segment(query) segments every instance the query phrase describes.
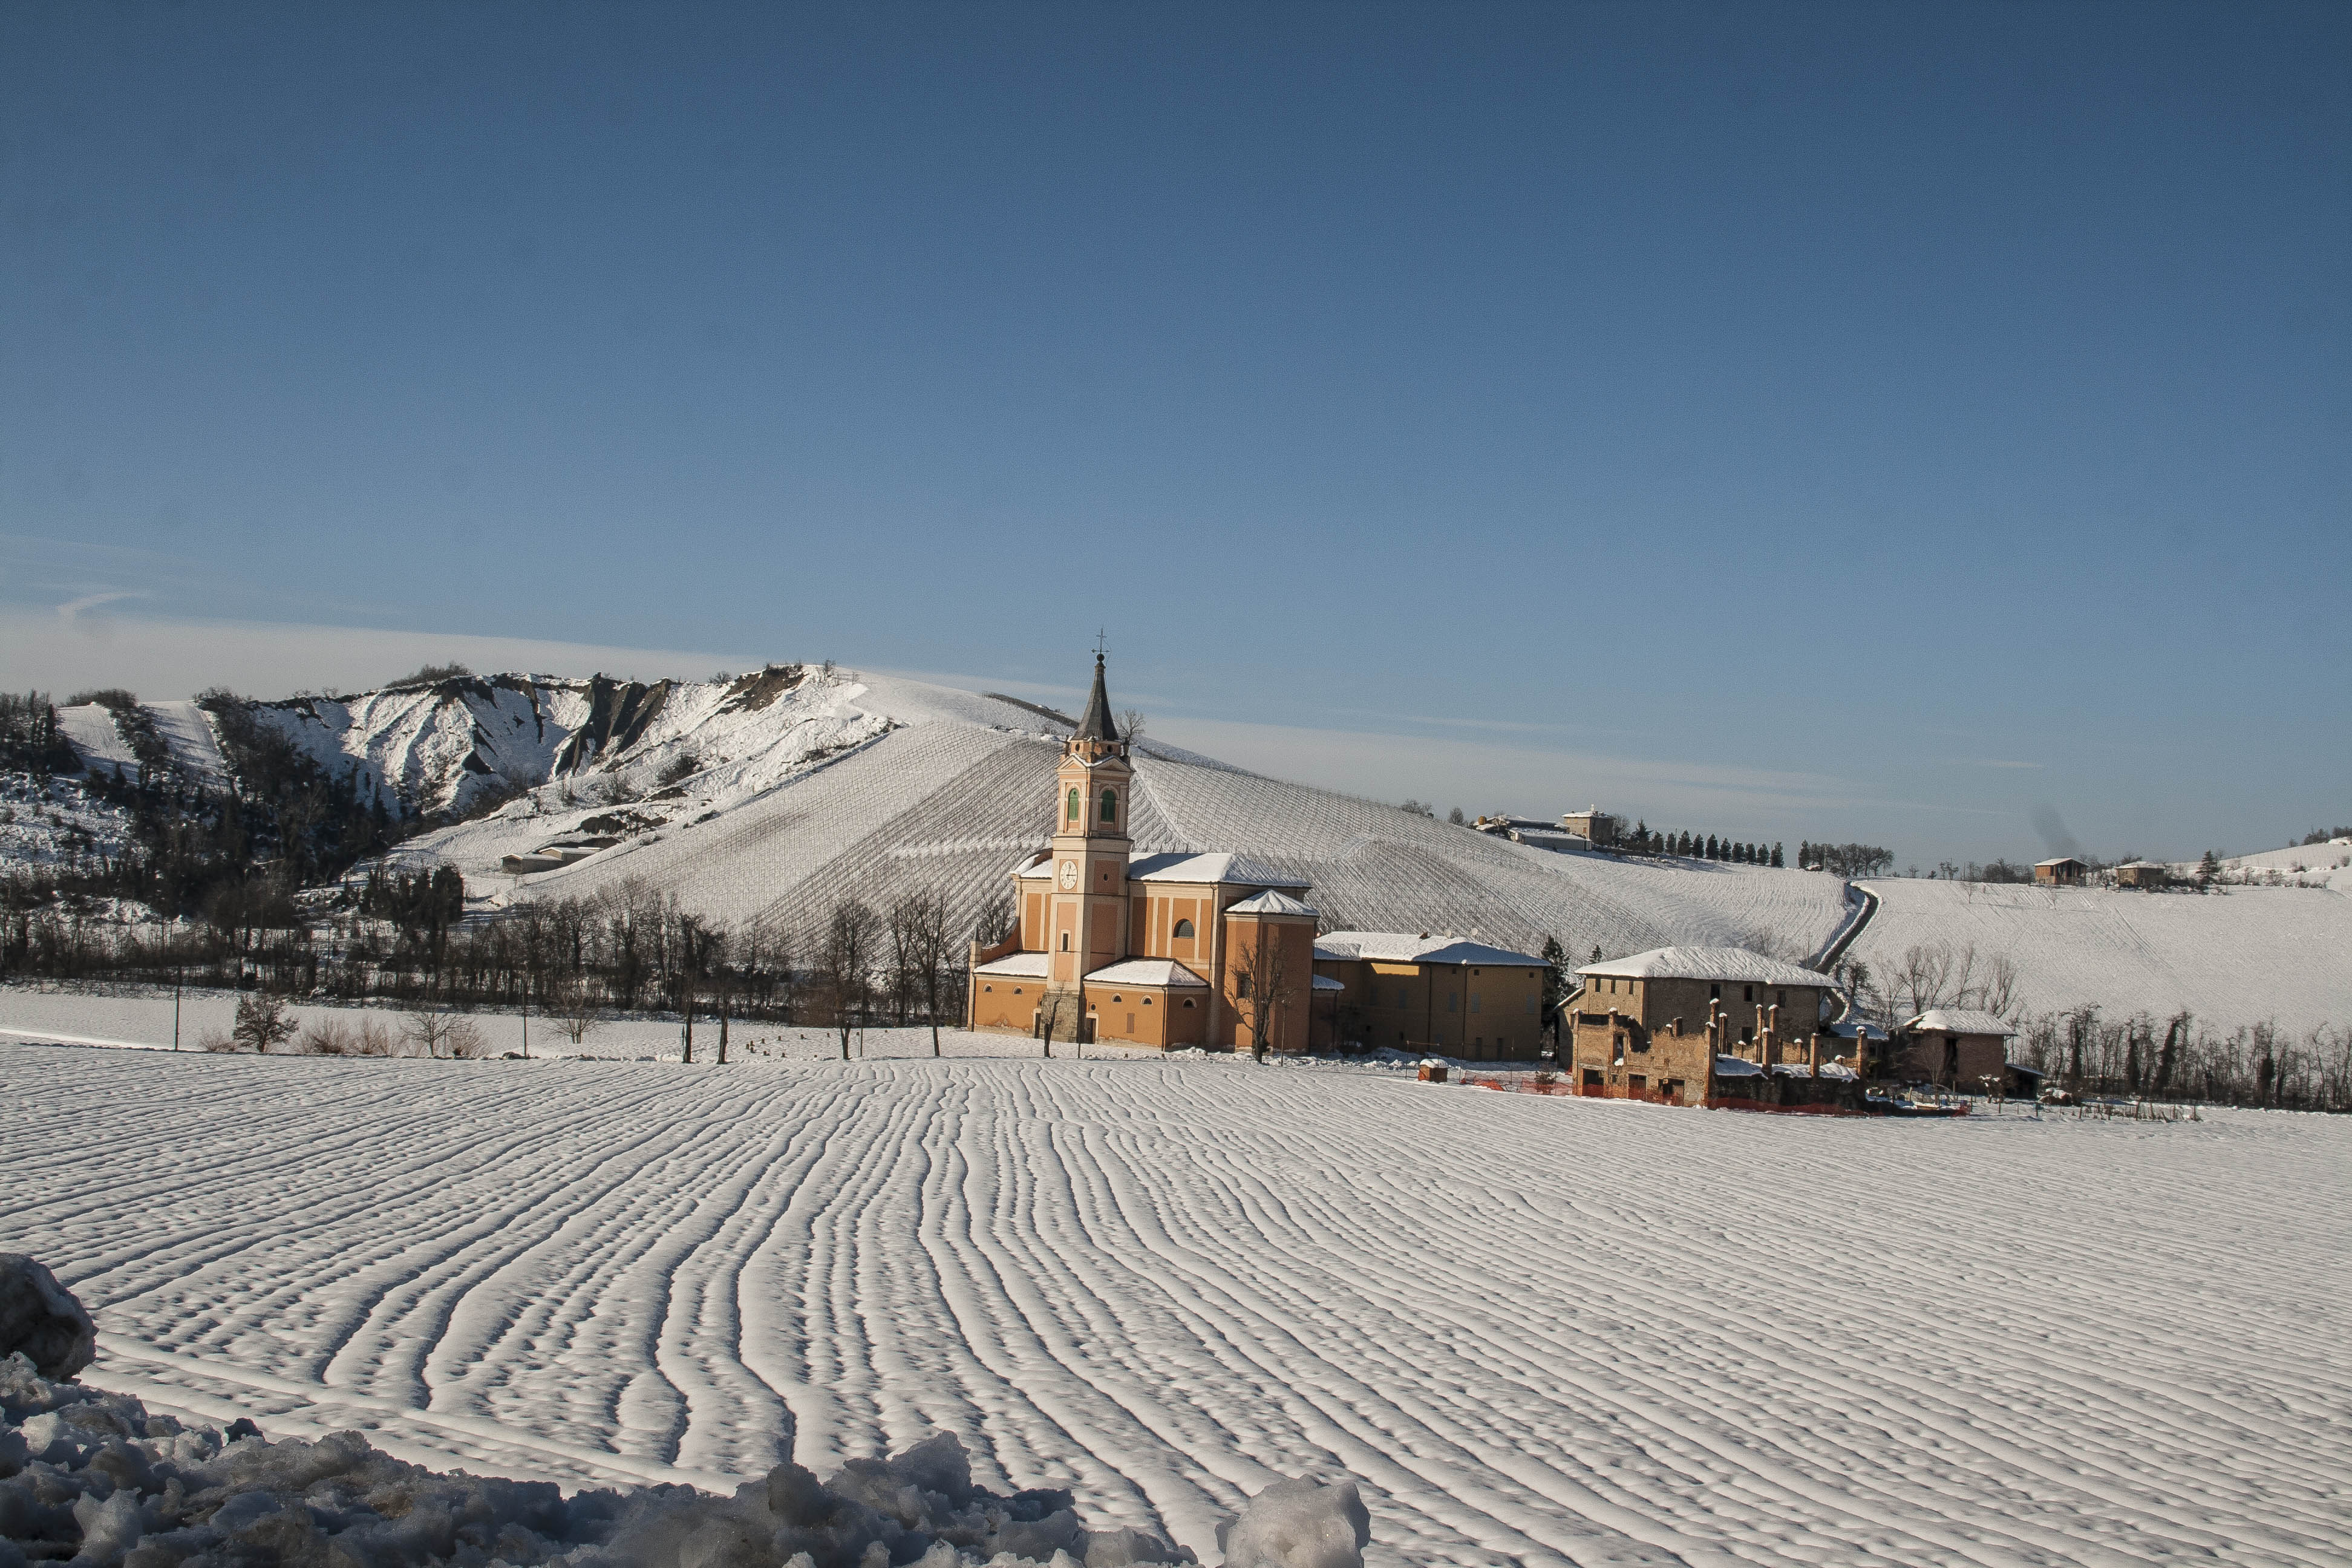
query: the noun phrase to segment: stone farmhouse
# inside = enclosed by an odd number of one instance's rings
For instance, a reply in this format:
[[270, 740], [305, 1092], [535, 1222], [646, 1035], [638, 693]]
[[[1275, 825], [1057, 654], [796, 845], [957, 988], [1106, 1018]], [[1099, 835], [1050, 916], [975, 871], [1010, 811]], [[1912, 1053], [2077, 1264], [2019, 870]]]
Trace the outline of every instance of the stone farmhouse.
[[1339, 932], [1319, 940], [1307, 884], [1237, 854], [1213, 851], [1136, 855], [1127, 831], [1134, 779], [1129, 745], [1113, 726], [1100, 654], [1088, 702], [1057, 767], [1050, 841], [1008, 873], [1015, 890], [1015, 921], [1002, 942], [971, 946], [967, 1027], [1060, 1040], [1097, 1040], [1152, 1047], [1300, 1051], [1342, 1045], [1341, 997], [1361, 998], [1348, 1016], [1351, 1041], [1468, 1047], [1495, 1056], [1533, 1058], [1539, 1049], [1542, 959], [1474, 943], [1382, 932]]
[[1737, 947], [1668, 947], [1580, 968], [1582, 987], [1565, 1003], [1563, 1064], [1581, 1091], [1694, 1105], [1718, 1096], [1718, 1079], [1781, 1077], [1821, 1079], [1839, 1042], [1824, 1023], [1824, 1005], [1834, 991], [1826, 975]]

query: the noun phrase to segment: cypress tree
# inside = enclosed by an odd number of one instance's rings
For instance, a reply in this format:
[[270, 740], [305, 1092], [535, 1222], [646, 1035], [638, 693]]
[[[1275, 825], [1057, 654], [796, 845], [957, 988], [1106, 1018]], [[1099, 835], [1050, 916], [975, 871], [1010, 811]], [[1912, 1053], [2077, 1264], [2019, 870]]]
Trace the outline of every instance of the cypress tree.
[[1720, 849], [1716, 837], [1710, 834], [1705, 839], [1704, 857], [1711, 860], [1721, 858]]
[[1784, 863], [1781, 842], [1775, 841], [1770, 855], [1769, 865], [1775, 868], [1784, 868]]

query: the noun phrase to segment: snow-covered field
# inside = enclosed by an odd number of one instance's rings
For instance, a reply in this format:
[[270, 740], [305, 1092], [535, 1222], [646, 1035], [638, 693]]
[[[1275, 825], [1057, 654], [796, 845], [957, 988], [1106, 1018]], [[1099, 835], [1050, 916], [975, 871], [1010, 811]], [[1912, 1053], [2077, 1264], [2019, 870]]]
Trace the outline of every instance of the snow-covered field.
[[2296, 1033], [2322, 1025], [2352, 1025], [2352, 892], [2325, 888], [2233, 888], [2210, 895], [2085, 889], [2052, 889], [1895, 879], [1867, 882], [1882, 904], [1852, 950], [1885, 975], [1912, 945], [1974, 946], [1980, 958], [2006, 956], [2018, 967], [2020, 1000], [2029, 1011], [2056, 1011], [2095, 1002], [2112, 1018], [2145, 1012], [2159, 1019], [2184, 1006], [2222, 1030], [2270, 1019]]
[[9, 1173], [0, 1245], [45, 1258], [100, 1317], [100, 1383], [201, 1415], [251, 1408], [272, 1435], [352, 1426], [399, 1455], [522, 1476], [732, 1481], [767, 1468], [789, 1430], [813, 1468], [954, 1430], [989, 1486], [1069, 1485], [1094, 1525], [1156, 1525], [1214, 1562], [1213, 1521], [1279, 1474], [1354, 1475], [1372, 1506], [1375, 1563], [2340, 1563], [2352, 1555], [2352, 1124], [2340, 1118], [2231, 1112], [2172, 1125], [1987, 1115], [1942, 1123], [1780, 1118], [1493, 1094], [1321, 1067], [1253, 1068], [1246, 1060], [471, 1063], [205, 1057], [0, 1043], [0, 1169]]

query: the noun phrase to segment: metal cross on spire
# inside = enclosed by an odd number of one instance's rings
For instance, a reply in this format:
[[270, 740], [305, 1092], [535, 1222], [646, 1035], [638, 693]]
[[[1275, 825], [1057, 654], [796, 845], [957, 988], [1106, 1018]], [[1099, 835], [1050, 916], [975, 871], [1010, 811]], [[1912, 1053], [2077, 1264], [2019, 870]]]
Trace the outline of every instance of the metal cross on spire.
[[1094, 650], [1099, 659], [1107, 654], [1107, 628], [1098, 629], [1097, 640]]

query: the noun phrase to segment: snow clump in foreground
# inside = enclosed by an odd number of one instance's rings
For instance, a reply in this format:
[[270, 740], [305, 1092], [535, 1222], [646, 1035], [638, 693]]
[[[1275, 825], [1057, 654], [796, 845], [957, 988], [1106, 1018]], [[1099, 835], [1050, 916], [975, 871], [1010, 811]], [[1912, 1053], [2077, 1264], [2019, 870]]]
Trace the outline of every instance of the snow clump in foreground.
[[[1090, 1568], [1192, 1562], [1192, 1553], [1139, 1530], [1083, 1530], [1066, 1490], [1024, 1490], [1005, 1498], [974, 1486], [960, 1440], [942, 1431], [888, 1459], [853, 1460], [828, 1484], [790, 1461], [726, 1499], [668, 1484], [633, 1491], [583, 1490], [566, 1500], [554, 1484], [436, 1473], [377, 1452], [355, 1432], [269, 1443], [246, 1420], [224, 1432], [148, 1413], [137, 1399], [40, 1376], [27, 1357], [15, 1352], [0, 1363], [0, 1568], [69, 1557], [78, 1563], [149, 1568], [190, 1564], [331, 1563], [353, 1568], [548, 1563], [586, 1568], [887, 1568], [897, 1565]], [[1337, 1559], [1253, 1556], [1259, 1568], [1322, 1568]]]

